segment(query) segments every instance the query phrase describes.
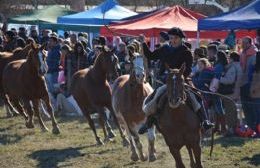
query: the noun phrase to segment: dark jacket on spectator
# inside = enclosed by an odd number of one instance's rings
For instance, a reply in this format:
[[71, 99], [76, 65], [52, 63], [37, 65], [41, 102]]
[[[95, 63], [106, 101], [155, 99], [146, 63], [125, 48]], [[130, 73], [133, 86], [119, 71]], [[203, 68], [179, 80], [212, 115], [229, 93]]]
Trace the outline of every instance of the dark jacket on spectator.
[[165, 64], [168, 64], [170, 68], [174, 69], [175, 68], [180, 68], [184, 62], [185, 64], [186, 62], [186, 69], [184, 73], [184, 76], [187, 77], [190, 75], [191, 71], [192, 63], [193, 63], [193, 59], [191, 51], [183, 44], [177, 48], [172, 47], [168, 45], [165, 45], [151, 52], [146, 43], [143, 43], [143, 47], [144, 55], [150, 60], [160, 60], [161, 64], [159, 75], [163, 75], [163, 74], [165, 71]]
[[[77, 56], [74, 54], [69, 55], [71, 56], [66, 57], [65, 66], [66, 67], [70, 66], [71, 70], [71, 74], [67, 74], [71, 76], [78, 71], [82, 69], [84, 69], [88, 67], [87, 53], [86, 55], [86, 52], [85, 54], [81, 56]], [[67, 73], [66, 70], [65, 73]]]
[[15, 37], [14, 39], [13, 39], [10, 41], [4, 44], [4, 51], [8, 52], [12, 52], [13, 50], [17, 48], [17, 41]]
[[48, 53], [47, 59], [46, 59], [48, 67], [48, 73], [52, 73], [59, 72], [60, 56], [61, 56], [60, 49], [60, 45], [56, 45], [56, 46], [49, 50]]

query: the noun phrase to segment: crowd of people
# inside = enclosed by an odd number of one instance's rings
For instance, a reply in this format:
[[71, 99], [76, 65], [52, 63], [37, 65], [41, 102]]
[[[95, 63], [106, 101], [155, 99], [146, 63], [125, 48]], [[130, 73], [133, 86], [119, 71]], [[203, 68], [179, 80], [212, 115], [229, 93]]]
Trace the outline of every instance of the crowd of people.
[[[128, 40], [123, 40], [119, 37], [115, 37], [112, 43], [107, 41], [105, 37], [100, 36], [93, 39], [90, 44], [87, 33], [73, 33], [65, 32], [63, 36], [58, 35], [50, 30], [43, 30], [39, 35], [36, 29], [31, 29], [29, 33], [23, 26], [18, 31], [14, 28], [1, 34], [0, 39], [0, 51], [10, 52], [19, 47], [25, 47], [26, 44], [33, 42], [47, 46], [46, 49], [48, 53], [47, 57], [48, 71], [45, 76], [49, 93], [55, 109], [63, 114], [70, 115], [80, 114], [80, 109], [75, 104], [75, 100], [72, 99], [69, 93], [69, 89], [73, 74], [79, 70], [87, 68], [91, 66], [95, 63], [95, 59], [102, 51], [102, 47], [106, 45], [111, 48], [115, 48], [115, 53], [118, 57], [121, 69], [120, 74], [126, 74], [130, 73], [130, 68], [129, 51], [144, 54], [148, 59], [148, 64], [152, 74], [150, 80], [154, 87], [158, 87], [151, 81], [162, 81], [163, 84], [167, 74], [162, 56], [166, 61], [174, 64], [178, 64], [177, 60], [170, 56], [169, 45], [173, 50], [177, 50], [179, 46], [173, 43], [169, 35], [171, 32], [160, 32], [160, 43], [156, 45], [154, 52], [150, 51], [144, 36], [140, 36], [140, 38]], [[246, 124], [257, 133], [260, 134], [260, 86], [258, 82], [260, 79], [260, 53], [252, 38], [245, 36], [242, 40], [242, 52], [239, 53], [220, 40], [212, 42], [205, 46], [201, 46], [192, 52], [192, 60], [184, 75], [192, 80], [193, 85], [197, 88], [203, 91], [220, 93], [229, 97], [239, 104], [241, 102]], [[211, 109], [215, 112], [216, 120], [215, 131], [225, 134], [228, 132], [233, 134], [239, 123], [236, 116], [227, 117], [230, 110], [229, 100], [222, 99], [218, 97], [205, 94], [204, 104], [207, 109]], [[182, 55], [187, 55], [186, 48], [190, 51], [192, 50], [191, 44], [184, 40], [180, 41], [185, 47], [185, 51], [178, 53], [180, 59], [190, 59]], [[185, 39], [184, 36], [180, 39]]]

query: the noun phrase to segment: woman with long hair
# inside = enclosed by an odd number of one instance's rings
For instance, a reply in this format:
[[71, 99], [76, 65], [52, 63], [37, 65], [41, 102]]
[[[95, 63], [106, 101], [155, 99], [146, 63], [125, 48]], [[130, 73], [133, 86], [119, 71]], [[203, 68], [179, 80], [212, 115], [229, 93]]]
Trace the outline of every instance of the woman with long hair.
[[83, 44], [81, 42], [77, 42], [74, 47], [74, 54], [72, 58], [72, 72], [73, 74], [78, 71], [82, 69], [84, 69], [88, 67], [87, 53], [85, 49], [84, 48]]
[[[226, 134], [227, 129], [226, 128], [225, 113], [223, 105], [223, 103], [220, 97], [214, 96], [212, 96], [212, 102], [213, 108], [215, 112], [216, 116], [216, 119], [215, 132], [219, 132], [222, 134]], [[220, 79], [223, 74], [225, 70], [225, 67], [228, 63], [228, 61], [226, 53], [223, 51], [218, 51], [217, 53], [217, 57], [216, 62], [214, 68], [214, 78], [218, 80], [220, 80]]]

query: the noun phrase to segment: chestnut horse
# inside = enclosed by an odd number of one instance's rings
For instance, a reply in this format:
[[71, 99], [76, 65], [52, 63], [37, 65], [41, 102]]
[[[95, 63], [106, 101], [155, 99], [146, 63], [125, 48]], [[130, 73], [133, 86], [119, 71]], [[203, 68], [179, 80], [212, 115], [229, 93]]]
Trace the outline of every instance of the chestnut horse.
[[[0, 52], [0, 85], [0, 98], [4, 99], [3, 89], [2, 82], [2, 77], [5, 66], [9, 63], [13, 61], [21, 59], [25, 59], [26, 58], [28, 54], [30, 49], [31, 49], [31, 45], [28, 45], [23, 48], [18, 48], [13, 51], [14, 52]], [[10, 117], [17, 114], [16, 110], [14, 111], [9, 111], [11, 110], [7, 108], [7, 106], [5, 106], [6, 108], [7, 116]]]
[[[114, 118], [116, 125], [119, 126], [112, 107], [111, 96], [111, 89], [107, 79], [108, 76], [118, 76], [117, 70], [118, 66], [118, 59], [115, 55], [113, 51], [110, 51], [107, 47], [103, 47], [102, 51], [95, 61], [94, 66], [79, 71], [74, 74], [71, 85], [70, 92], [75, 99], [80, 108], [84, 115], [87, 119], [90, 126], [95, 136], [96, 141], [98, 145], [103, 145], [103, 142], [97, 134], [95, 126], [93, 121], [90, 116], [92, 112], [97, 112], [99, 115], [99, 122], [104, 131], [105, 140], [109, 140], [115, 136], [110, 125], [107, 120], [107, 117], [105, 113], [105, 107], [108, 109]], [[123, 134], [122, 130], [118, 127], [122, 138], [126, 142], [126, 139]]]
[[[147, 159], [143, 152], [142, 145], [137, 131], [140, 127], [146, 120], [145, 114], [142, 109], [142, 105], [145, 98], [146, 97], [153, 92], [153, 90], [149, 83], [145, 83], [145, 74], [143, 61], [143, 57], [137, 56], [131, 62], [131, 71], [130, 75], [124, 75], [119, 77], [114, 83], [112, 91], [112, 104], [116, 115], [119, 121], [121, 121], [123, 127], [126, 131], [130, 140], [131, 152], [131, 159], [134, 161], [138, 161], [140, 156], [141, 161], [145, 161]], [[149, 147], [148, 145], [149, 157], [149, 161], [153, 161], [156, 160], [155, 149], [154, 145], [155, 137], [155, 132], [154, 128], [148, 129], [148, 139]], [[136, 151], [136, 147], [138, 148], [139, 156], [138, 156]]]
[[[184, 80], [183, 73], [185, 70], [185, 64], [179, 69], [168, 69], [168, 74], [166, 83], [167, 91], [160, 100], [159, 103], [163, 103], [163, 109], [160, 115], [158, 123], [159, 129], [163, 136], [176, 162], [176, 168], [183, 168], [185, 167], [182, 161], [180, 150], [183, 146], [187, 147], [190, 158], [190, 164], [192, 168], [202, 168], [201, 161], [200, 133], [200, 122], [198, 117], [196, 114], [186, 102], [186, 94], [184, 86]], [[195, 161], [193, 160], [195, 156]]]
[[[20, 60], [14, 61], [8, 64], [5, 68], [3, 74], [3, 87], [6, 100], [7, 104], [8, 104], [9, 108], [13, 109], [12, 105], [25, 117], [26, 121], [26, 128], [34, 128], [33, 119], [34, 112], [39, 120], [42, 131], [48, 131], [48, 129], [43, 122], [39, 113], [39, 108], [40, 100], [43, 100], [45, 102], [48, 112], [51, 116], [53, 129], [52, 130], [53, 133], [56, 134], [60, 133], [53, 111], [49, 98], [44, 77], [44, 75], [47, 71], [46, 56], [46, 52], [39, 46], [35, 44], [31, 44], [31, 48], [28, 55], [26, 60]], [[28, 121], [27, 116], [24, 111], [23, 107], [21, 106], [20, 102], [21, 100], [28, 115]], [[30, 105], [31, 101], [33, 106]]]

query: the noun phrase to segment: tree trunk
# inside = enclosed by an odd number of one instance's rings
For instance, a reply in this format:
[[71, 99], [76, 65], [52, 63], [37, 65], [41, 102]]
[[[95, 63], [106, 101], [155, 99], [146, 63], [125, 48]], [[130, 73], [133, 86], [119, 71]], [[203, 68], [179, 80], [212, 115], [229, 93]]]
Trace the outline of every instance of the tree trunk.
[[71, 1], [71, 4], [70, 5], [72, 10], [79, 12], [86, 10], [85, 9], [85, 0], [75, 0]]

